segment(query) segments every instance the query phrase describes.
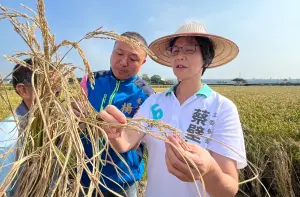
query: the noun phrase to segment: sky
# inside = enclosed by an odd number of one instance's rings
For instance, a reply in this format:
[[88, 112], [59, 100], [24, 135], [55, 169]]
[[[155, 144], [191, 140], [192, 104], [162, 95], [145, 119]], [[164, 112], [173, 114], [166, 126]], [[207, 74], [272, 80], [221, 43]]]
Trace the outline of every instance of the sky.
[[[86, 34], [102, 26], [104, 30], [114, 31], [119, 34], [128, 31], [136, 31], [143, 35], [149, 44], [159, 37], [174, 33], [183, 24], [189, 22], [197, 22], [203, 24], [209, 33], [223, 36], [234, 41], [239, 46], [240, 52], [236, 59], [221, 67], [207, 70], [203, 79], [231, 79], [240, 76], [247, 79], [259, 79], [263, 78], [267, 79], [300, 78], [300, 37], [300, 0], [253, 0], [249, 1], [241, 0], [231, 0], [227, 1], [221, 0], [189, 0], [185, 1], [179, 0], [153, 0], [149, 1], [135, 0], [128, 1], [114, 0], [108, 1], [90, 0], [86, 1], [78, 0], [45, 0], [46, 6], [46, 16], [51, 30], [56, 36], [56, 43], [66, 40], [77, 41]], [[15, 31], [9, 21], [0, 21], [0, 72], [4, 77], [11, 72], [14, 65], [4, 59], [2, 55], [12, 55], [17, 51], [26, 51], [30, 49]], [[110, 40], [93, 39], [83, 41], [80, 45], [83, 49], [92, 67], [93, 71], [109, 69], [110, 57], [114, 42]], [[140, 73], [150, 76], [157, 74], [165, 78], [175, 78], [171, 69], [158, 64], [148, 57], [146, 62], [143, 66]], [[19, 4], [22, 3], [36, 10], [36, 0], [0, 0], [1, 5], [29, 13]], [[67, 56], [66, 61], [83, 68], [83, 64], [76, 51], [72, 50]], [[85, 75], [83, 71], [78, 70], [74, 73], [79, 77]]]

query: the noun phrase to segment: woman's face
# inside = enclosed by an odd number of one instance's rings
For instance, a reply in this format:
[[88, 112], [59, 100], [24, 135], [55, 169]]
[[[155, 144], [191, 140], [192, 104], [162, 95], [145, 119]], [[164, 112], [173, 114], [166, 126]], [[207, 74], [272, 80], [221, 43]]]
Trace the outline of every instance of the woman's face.
[[171, 59], [173, 71], [179, 81], [184, 80], [190, 79], [194, 77], [199, 76], [199, 80], [200, 80], [202, 73], [203, 62], [203, 58], [201, 52], [200, 47], [194, 37], [179, 37], [171, 48], [169, 48], [169, 52], [171, 55]]

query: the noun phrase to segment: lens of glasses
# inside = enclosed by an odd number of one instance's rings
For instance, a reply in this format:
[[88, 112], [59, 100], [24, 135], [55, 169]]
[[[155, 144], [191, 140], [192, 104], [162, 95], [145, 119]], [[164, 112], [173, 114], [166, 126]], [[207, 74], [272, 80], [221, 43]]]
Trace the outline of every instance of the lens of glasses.
[[178, 54], [179, 50], [179, 48], [177, 47], [169, 47], [167, 51], [169, 55], [172, 55], [173, 56]]
[[183, 47], [183, 49], [184, 53], [189, 54], [190, 54], [194, 53], [196, 48], [195, 45], [187, 45]]
[[167, 51], [169, 55], [175, 56], [176, 55], [179, 53], [180, 49], [182, 49], [183, 53], [187, 54], [191, 54], [195, 52], [196, 48], [196, 45], [186, 45], [182, 47], [175, 47], [177, 46], [169, 47]]

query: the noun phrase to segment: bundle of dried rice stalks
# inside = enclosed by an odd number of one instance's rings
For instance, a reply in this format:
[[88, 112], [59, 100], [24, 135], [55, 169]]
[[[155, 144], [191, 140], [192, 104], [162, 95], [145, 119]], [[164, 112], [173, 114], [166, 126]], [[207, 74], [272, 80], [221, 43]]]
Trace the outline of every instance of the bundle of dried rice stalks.
[[[23, 5], [22, 6], [31, 12], [33, 16], [0, 6], [0, 19], [6, 19], [10, 21], [16, 31], [26, 43], [30, 50], [26, 52], [19, 52], [12, 56], [4, 56], [8, 61], [28, 67], [35, 73], [36, 78], [32, 79], [35, 98], [35, 102], [30, 110], [27, 120], [16, 119], [19, 130], [19, 136], [17, 145], [17, 158], [13, 165], [13, 167], [0, 187], [0, 196], [6, 196], [6, 192], [13, 186], [13, 196], [29, 196], [33, 197], [50, 196], [77, 196], [80, 192], [90, 197], [93, 190], [102, 196], [98, 184], [107, 187], [100, 182], [102, 175], [99, 167], [107, 162], [101, 159], [101, 153], [108, 150], [107, 144], [102, 144], [103, 137], [107, 142], [107, 136], [101, 127], [108, 124], [96, 119], [96, 112], [81, 89], [73, 73], [77, 67], [70, 63], [64, 63], [64, 59], [71, 49], [76, 49], [84, 64], [92, 85], [94, 80], [90, 65], [78, 43], [84, 40], [94, 38], [120, 40], [127, 42], [133, 46], [144, 49], [149, 55], [153, 56], [152, 52], [146, 47], [137, 42], [110, 31], [103, 31], [101, 27], [87, 34], [77, 42], [73, 42], [66, 40], [59, 44], [55, 44], [55, 37], [51, 32], [45, 14], [45, 5], [43, 0], [37, 0], [37, 13], [31, 9]], [[134, 128], [139, 132], [144, 132], [158, 139], [168, 142], [166, 136], [171, 133], [180, 136], [181, 132], [163, 122], [144, 119], [137, 119], [128, 121], [128, 126]], [[93, 147], [93, 158], [89, 160], [84, 151], [81, 139], [81, 135], [88, 135]], [[84, 169], [92, 181], [87, 193], [80, 183], [81, 176]], [[72, 101], [76, 103], [80, 108], [85, 110], [79, 118], [75, 115], [71, 106]], [[161, 131], [161, 135], [155, 135], [142, 124], [146, 122]], [[67, 46], [72, 47], [61, 59], [58, 53], [59, 49]], [[41, 32], [43, 41], [42, 46], [38, 41], [35, 33], [37, 29]], [[21, 59], [23, 56], [32, 58], [33, 64], [29, 65]], [[85, 133], [80, 128], [80, 123], [85, 123], [86, 127]], [[75, 83], [71, 88], [68, 82], [71, 77]], [[92, 171], [86, 166], [89, 161], [94, 167]], [[56, 95], [56, 88], [61, 88], [61, 96]], [[19, 18], [27, 20], [25, 24], [20, 22]], [[9, 105], [9, 97], [5, 100]]]

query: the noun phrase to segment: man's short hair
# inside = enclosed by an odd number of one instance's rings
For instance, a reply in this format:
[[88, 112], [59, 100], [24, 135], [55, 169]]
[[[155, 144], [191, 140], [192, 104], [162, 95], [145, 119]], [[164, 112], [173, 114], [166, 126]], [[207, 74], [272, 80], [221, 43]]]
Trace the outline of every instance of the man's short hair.
[[[14, 67], [14, 71], [12, 75], [12, 83], [15, 90], [16, 88], [16, 86], [21, 83], [25, 84], [26, 85], [30, 85], [31, 87], [32, 83], [31, 82], [33, 73], [31, 69], [27, 67], [20, 65], [22, 64], [18, 64]], [[30, 59], [26, 59], [24, 60], [27, 64], [32, 65], [32, 60]]]
[[126, 33], [122, 33], [121, 36], [122, 36], [133, 39], [137, 41], [142, 43], [143, 44], [147, 47], [148, 47], [148, 44], [143, 36], [136, 32], [124, 32]]

